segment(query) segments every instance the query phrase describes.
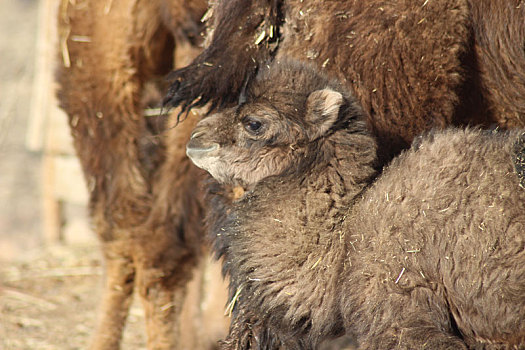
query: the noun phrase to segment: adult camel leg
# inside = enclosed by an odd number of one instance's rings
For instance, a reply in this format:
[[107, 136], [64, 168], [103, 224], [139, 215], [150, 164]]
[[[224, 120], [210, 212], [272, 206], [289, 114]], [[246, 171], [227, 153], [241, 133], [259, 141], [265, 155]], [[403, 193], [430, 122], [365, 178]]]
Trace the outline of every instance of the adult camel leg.
[[[173, 52], [173, 37], [163, 26], [158, 16], [158, 5], [152, 1], [124, 0], [98, 1], [62, 1], [59, 13], [60, 48], [63, 64], [59, 67], [58, 78], [60, 86], [59, 97], [62, 106], [68, 115], [75, 148], [83, 169], [90, 192], [90, 211], [106, 260], [106, 280], [99, 328], [94, 337], [93, 349], [113, 349], [118, 348], [132, 296], [135, 271], [137, 241], [147, 240], [141, 234], [147, 235], [147, 231], [135, 230], [145, 223], [150, 213], [152, 201], [151, 184], [155, 164], [150, 162], [143, 150], [142, 141], [146, 132], [146, 123], [142, 115], [143, 107], [140, 102], [144, 84], [154, 74], [163, 74], [171, 67]], [[151, 348], [157, 347], [153, 341]]]

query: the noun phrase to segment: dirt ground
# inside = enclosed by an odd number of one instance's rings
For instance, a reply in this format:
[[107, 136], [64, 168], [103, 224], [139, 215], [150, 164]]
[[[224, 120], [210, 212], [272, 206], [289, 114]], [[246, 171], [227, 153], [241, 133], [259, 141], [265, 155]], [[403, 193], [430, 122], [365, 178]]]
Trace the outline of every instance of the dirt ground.
[[[98, 302], [102, 285], [102, 270], [100, 257], [96, 247], [55, 246], [28, 254], [24, 258], [1, 268], [0, 273], [0, 349], [35, 350], [42, 349], [87, 349], [91, 335], [96, 323]], [[123, 349], [145, 349], [144, 320], [140, 305], [136, 299], [131, 309], [123, 342]]]
[[[91, 334], [96, 324], [97, 310], [102, 284], [102, 263], [97, 243], [92, 244], [44, 246], [41, 221], [41, 154], [28, 151], [25, 145], [30, 106], [35, 56], [38, 0], [0, 0], [0, 317], [0, 349], [12, 350], [65, 349], [84, 349], [88, 346]], [[142, 310], [139, 303], [135, 302], [132, 308], [124, 338], [123, 349], [143, 349], [145, 345]]]

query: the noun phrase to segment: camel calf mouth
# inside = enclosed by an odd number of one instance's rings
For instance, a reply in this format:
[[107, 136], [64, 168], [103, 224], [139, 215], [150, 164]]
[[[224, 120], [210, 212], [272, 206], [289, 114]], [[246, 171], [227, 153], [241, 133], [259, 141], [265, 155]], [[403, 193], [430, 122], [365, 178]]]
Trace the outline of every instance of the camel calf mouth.
[[219, 149], [219, 145], [216, 143], [214, 143], [209, 146], [203, 146], [195, 145], [195, 143], [190, 141], [187, 145], [186, 152], [187, 154], [191, 159], [204, 157], [213, 151]]
[[195, 165], [201, 168], [206, 169], [205, 163], [209, 163], [208, 162], [214, 151], [219, 150], [219, 144], [215, 143], [208, 145], [202, 144], [198, 141], [194, 140], [190, 140], [186, 147], [186, 154], [192, 161]]
[[192, 161], [195, 165], [202, 169], [209, 170], [215, 154], [216, 157], [217, 152], [220, 148], [219, 144], [209, 139], [205, 130], [201, 128], [197, 128], [191, 135], [190, 139], [186, 146], [186, 154]]

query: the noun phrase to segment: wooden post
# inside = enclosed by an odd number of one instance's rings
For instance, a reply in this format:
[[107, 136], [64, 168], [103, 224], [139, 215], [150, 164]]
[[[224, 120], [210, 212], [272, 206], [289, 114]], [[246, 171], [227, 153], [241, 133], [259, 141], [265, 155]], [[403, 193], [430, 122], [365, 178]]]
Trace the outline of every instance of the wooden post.
[[64, 215], [65, 201], [85, 205], [88, 197], [80, 167], [73, 150], [72, 141], [66, 115], [58, 106], [56, 94], [56, 84], [54, 74], [57, 64], [64, 64], [58, 58], [58, 34], [57, 25], [58, 7], [60, 0], [39, 0], [38, 26], [35, 68], [29, 124], [26, 136], [26, 146], [29, 150], [42, 153], [42, 180], [41, 184], [42, 206], [42, 230], [46, 244], [55, 244], [64, 240], [63, 227], [66, 221]]

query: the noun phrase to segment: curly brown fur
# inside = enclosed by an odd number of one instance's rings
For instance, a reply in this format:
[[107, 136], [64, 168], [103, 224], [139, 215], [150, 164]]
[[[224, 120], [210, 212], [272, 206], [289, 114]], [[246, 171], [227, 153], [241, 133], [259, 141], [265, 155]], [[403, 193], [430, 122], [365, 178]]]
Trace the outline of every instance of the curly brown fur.
[[437, 131], [421, 139], [417, 146], [398, 157], [376, 178], [377, 155], [375, 139], [368, 130], [360, 109], [349, 93], [312, 69], [295, 63], [276, 61], [269, 70], [260, 74], [248, 91], [245, 104], [208, 117], [199, 122], [187, 147], [187, 153], [197, 165], [208, 171], [220, 182], [228, 185], [241, 183], [249, 190], [239, 201], [221, 204], [222, 197], [216, 195], [214, 203], [220, 211], [212, 221], [216, 252], [223, 258], [223, 269], [230, 277], [230, 292], [236, 291], [233, 331], [247, 317], [296, 349], [315, 349], [324, 340], [346, 335], [355, 336], [361, 349], [525, 349], [525, 192], [520, 190], [513, 163], [513, 148], [522, 132], [496, 133], [474, 129]]
[[171, 74], [174, 82], [165, 100], [165, 104], [175, 106], [181, 104], [186, 108], [210, 102], [211, 109], [236, 100], [248, 80], [273, 57], [280, 58], [290, 57], [312, 63], [332, 76], [339, 78], [361, 103], [370, 126], [378, 139], [381, 159], [387, 160], [409, 145], [413, 137], [430, 128], [451, 125], [487, 125], [498, 123], [502, 126], [523, 126], [525, 86], [522, 79], [525, 72], [525, 38], [524, 27], [525, 15], [523, 1], [464, 0], [370, 1], [261, 0], [255, 1], [229, 0], [213, 3], [212, 34], [209, 45], [192, 64]]
[[[189, 62], [199, 51], [202, 27], [200, 19], [206, 9], [206, 1], [191, 1], [94, 0], [90, 1], [62, 1], [59, 12], [60, 48], [60, 62], [65, 62], [58, 67], [59, 97], [62, 106], [68, 115], [75, 146], [90, 192], [90, 213], [105, 256], [106, 280], [99, 326], [92, 345], [94, 349], [118, 349], [134, 289], [140, 294], [145, 311], [148, 349], [172, 349], [185, 344], [185, 338], [189, 338], [188, 348], [209, 348], [221, 333], [221, 321], [203, 331], [203, 308], [198, 299], [199, 309], [185, 325], [180, 320], [186, 298], [186, 288], [196, 268], [202, 268], [206, 264], [199, 259], [204, 254], [202, 189], [199, 181], [205, 173], [191, 164], [185, 155], [185, 145], [193, 126], [192, 122], [155, 137], [144, 117], [142, 100], [147, 84], [172, 70], [174, 59], [179, 67]], [[181, 328], [190, 330], [185, 335]]]
[[506, 127], [514, 127], [523, 126], [525, 122], [525, 101], [524, 97], [525, 87], [525, 28], [523, 24], [525, 20], [525, 4], [524, 0], [498, 1], [492, 1], [486, 0], [482, 1], [470, 0], [469, 5], [472, 18], [474, 46], [482, 95], [487, 102], [488, 111], [499, 125]]

